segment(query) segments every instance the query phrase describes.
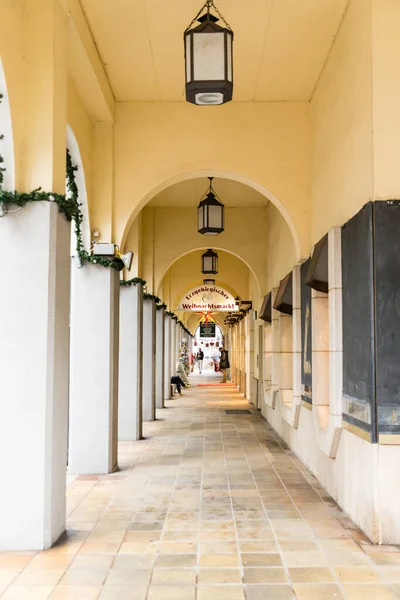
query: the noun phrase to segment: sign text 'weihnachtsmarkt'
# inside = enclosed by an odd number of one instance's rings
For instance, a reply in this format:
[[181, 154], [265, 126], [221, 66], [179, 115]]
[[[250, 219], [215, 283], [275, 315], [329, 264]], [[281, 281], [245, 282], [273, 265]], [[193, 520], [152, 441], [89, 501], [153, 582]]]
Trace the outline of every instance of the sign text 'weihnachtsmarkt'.
[[212, 286], [202, 285], [192, 289], [184, 295], [179, 304], [178, 310], [191, 311], [195, 311], [228, 312], [238, 310], [233, 295], [226, 290], [218, 286]]

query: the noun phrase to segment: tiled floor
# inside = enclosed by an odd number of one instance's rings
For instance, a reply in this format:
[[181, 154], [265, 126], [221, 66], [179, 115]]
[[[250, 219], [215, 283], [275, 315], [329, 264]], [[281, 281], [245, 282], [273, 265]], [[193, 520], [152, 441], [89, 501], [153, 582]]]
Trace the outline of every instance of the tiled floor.
[[120, 471], [110, 476], [79, 477], [71, 483], [68, 493], [68, 536], [49, 552], [15, 555], [0, 555], [0, 598], [6, 600], [206, 600], [390, 600], [400, 597], [400, 548], [372, 546], [278, 438], [255, 410], [249, 415], [225, 415], [226, 408], [251, 408], [234, 389], [209, 387], [186, 390], [183, 397], [168, 403], [168, 408], [158, 412], [159, 421], [146, 425], [146, 441], [120, 444]]

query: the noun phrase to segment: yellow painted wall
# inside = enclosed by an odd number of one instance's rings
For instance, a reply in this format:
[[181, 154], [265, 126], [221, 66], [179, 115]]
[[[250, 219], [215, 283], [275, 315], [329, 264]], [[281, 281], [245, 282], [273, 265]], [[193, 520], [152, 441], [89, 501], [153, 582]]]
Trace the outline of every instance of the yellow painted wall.
[[267, 279], [263, 294], [264, 295], [270, 291], [274, 287], [276, 287], [279, 282], [292, 268], [297, 262], [295, 249], [292, 237], [288, 227], [286, 223], [274, 205], [270, 204], [267, 209], [268, 233], [268, 243], [266, 259], [267, 261], [267, 267], [266, 271]]
[[312, 101], [313, 141], [311, 226], [311, 243], [316, 243], [333, 225], [341, 225], [359, 210], [373, 195], [372, 96], [371, 33], [370, 0], [351, 0], [348, 9], [321, 76]]
[[374, 199], [400, 198], [400, 171], [399, 167], [400, 145], [400, 64], [399, 60], [400, 52], [400, 3], [396, 0], [371, 0], [373, 25], [372, 29], [373, 89], [373, 104], [374, 114], [373, 118], [374, 170]]
[[117, 241], [125, 238], [135, 217], [149, 199], [164, 188], [185, 178], [203, 175], [226, 176], [247, 183], [251, 182], [277, 198], [297, 236], [298, 253], [309, 251], [309, 231], [311, 144], [309, 103], [233, 103], [211, 110], [203, 110], [186, 103], [119, 103], [116, 107], [115, 150], [115, 237]]
[[84, 175], [86, 183], [89, 211], [90, 214], [92, 207], [92, 163], [93, 141], [93, 125], [74, 87], [73, 83], [69, 80], [68, 91], [67, 121], [73, 132], [78, 144], [84, 171]]

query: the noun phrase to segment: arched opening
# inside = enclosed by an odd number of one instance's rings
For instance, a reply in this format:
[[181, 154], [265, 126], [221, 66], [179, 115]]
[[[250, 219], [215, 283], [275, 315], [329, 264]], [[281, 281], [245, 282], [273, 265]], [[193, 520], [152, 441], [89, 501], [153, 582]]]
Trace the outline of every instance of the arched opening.
[[145, 195], [142, 200], [134, 209], [128, 219], [122, 235], [121, 247], [125, 248], [128, 235], [134, 221], [142, 209], [153, 200], [167, 190], [178, 184], [192, 180], [200, 179], [204, 179], [208, 177], [235, 182], [247, 187], [264, 197], [266, 205], [270, 202], [276, 207], [286, 223], [290, 231], [295, 249], [297, 261], [301, 258], [301, 242], [293, 221], [290, 214], [280, 200], [269, 190], [264, 186], [248, 177], [240, 174], [224, 170], [216, 169], [202, 169], [200, 170], [184, 172], [161, 183], [156, 187]]
[[15, 166], [14, 153], [13, 134], [9, 99], [5, 75], [1, 59], [0, 57], [0, 156], [2, 160], [0, 158], [0, 176], [1, 188], [8, 190], [15, 190]]
[[[75, 135], [71, 127], [67, 124], [67, 147], [70, 153], [73, 165], [79, 168], [75, 173], [75, 179], [79, 192], [79, 200], [83, 217], [82, 228], [82, 235], [84, 247], [87, 249], [90, 247], [91, 239], [90, 218], [89, 214], [87, 190], [84, 168], [78, 143]], [[71, 256], [75, 256], [77, 242], [76, 237], [74, 223], [72, 223], [71, 234]]]

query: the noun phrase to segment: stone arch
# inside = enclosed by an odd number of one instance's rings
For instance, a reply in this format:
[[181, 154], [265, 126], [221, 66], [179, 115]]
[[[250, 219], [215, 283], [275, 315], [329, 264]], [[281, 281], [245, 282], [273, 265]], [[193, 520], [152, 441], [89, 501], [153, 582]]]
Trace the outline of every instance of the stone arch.
[[[226, 248], [219, 245], [213, 241], [212, 247], [216, 252], [220, 251], [225, 252], [234, 256], [239, 260], [245, 264], [254, 277], [256, 283], [260, 298], [261, 296], [261, 288], [259, 278], [256, 272], [253, 268], [251, 264], [246, 261], [242, 256]], [[197, 246], [190, 249], [184, 252], [177, 256], [165, 267], [163, 272], [158, 281], [156, 282], [155, 289], [158, 291], [166, 274], [173, 265], [183, 257], [194, 252], [199, 251], [206, 251], [210, 246], [209, 244], [204, 246]], [[225, 284], [233, 289], [233, 286], [228, 282], [224, 282]], [[217, 236], [213, 239], [217, 242]], [[190, 289], [189, 287], [186, 289]]]
[[187, 180], [212, 176], [212, 177], [232, 180], [248, 186], [257, 191], [276, 206], [286, 223], [291, 233], [293, 240], [298, 261], [302, 255], [302, 245], [292, 217], [281, 201], [269, 190], [265, 186], [245, 175], [239, 173], [218, 169], [201, 169], [183, 172], [164, 181], [147, 193], [139, 204], [135, 207], [127, 221], [122, 236], [121, 247], [124, 248], [129, 231], [135, 219], [139, 213], [155, 196], [169, 187]]

